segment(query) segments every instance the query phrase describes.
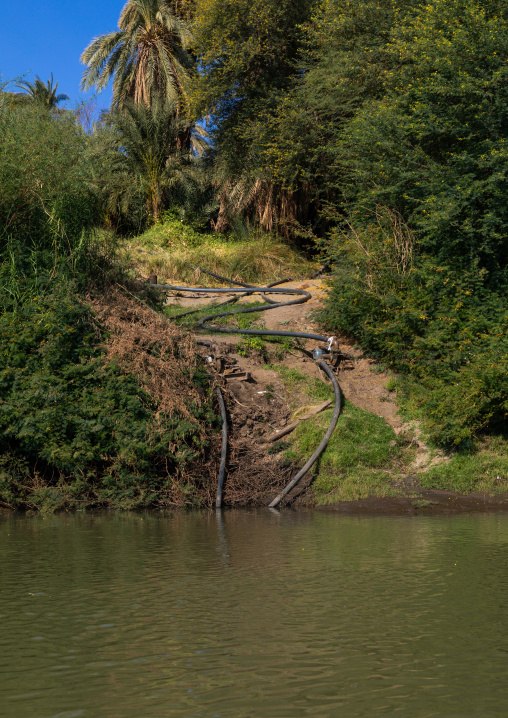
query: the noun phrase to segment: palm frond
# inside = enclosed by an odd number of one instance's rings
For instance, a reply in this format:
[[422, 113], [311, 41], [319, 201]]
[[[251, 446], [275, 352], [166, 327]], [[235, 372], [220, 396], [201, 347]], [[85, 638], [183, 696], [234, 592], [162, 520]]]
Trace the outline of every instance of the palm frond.
[[45, 84], [37, 75], [33, 83], [26, 81], [22, 81], [15, 86], [26, 91], [27, 98], [49, 109], [56, 108], [59, 102], [70, 99], [65, 93], [56, 94], [58, 83], [54, 84], [53, 77], [52, 73], [50, 79]]
[[101, 91], [113, 77], [113, 106], [122, 107], [129, 99], [150, 104], [155, 95], [163, 95], [170, 101], [177, 99], [177, 115], [187, 102], [183, 85], [196, 61], [186, 52], [193, 40], [189, 26], [172, 12], [170, 3], [166, 0], [128, 0], [121, 12], [119, 20], [119, 30], [95, 38], [81, 55], [81, 62], [87, 66], [82, 78], [81, 89], [89, 89], [94, 86]]

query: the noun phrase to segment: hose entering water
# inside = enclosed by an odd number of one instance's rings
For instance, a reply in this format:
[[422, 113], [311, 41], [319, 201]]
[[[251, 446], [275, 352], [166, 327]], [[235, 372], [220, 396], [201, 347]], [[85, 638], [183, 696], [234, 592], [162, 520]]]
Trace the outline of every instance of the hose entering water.
[[[259, 306], [232, 311], [216, 313], [202, 319], [197, 323], [204, 329], [230, 334], [232, 333], [259, 336], [274, 336], [311, 339], [320, 342], [329, 343], [331, 338], [311, 333], [302, 332], [227, 328], [209, 324], [211, 320], [243, 313], [258, 312], [303, 303], [311, 299], [311, 294], [303, 289], [287, 288], [277, 288], [276, 285], [292, 280], [283, 280], [264, 287], [242, 284], [200, 268], [201, 272], [208, 274], [222, 281], [240, 286], [223, 289], [219, 288], [186, 287], [171, 285], [149, 284], [151, 287], [176, 291], [190, 291], [198, 293], [235, 294], [244, 296], [258, 292], [269, 303], [265, 306]], [[320, 358], [316, 363], [327, 375], [331, 380], [334, 390], [335, 403], [333, 415], [328, 429], [319, 446], [307, 462], [276, 498], [269, 505], [270, 509], [277, 506], [285, 495], [303, 478], [323, 452], [335, 428], [341, 409], [341, 394], [339, 385], [329, 366]], [[223, 423], [221, 465], [219, 473], [219, 482], [217, 490], [216, 507], [221, 508], [226, 457], [227, 437], [227, 426], [225, 408], [221, 392], [217, 389]], [[273, 294], [298, 295], [295, 299], [283, 302], [275, 302], [264, 295], [268, 293]], [[195, 309], [173, 317], [173, 320], [201, 310]], [[320, 356], [324, 352], [318, 352]], [[223, 304], [233, 301], [229, 300]]]
[[221, 390], [217, 386], [217, 394], [221, 411], [222, 425], [222, 441], [221, 460], [218, 480], [218, 484], [216, 498], [216, 508], [221, 508], [222, 504], [223, 485], [224, 481], [226, 463], [227, 447], [228, 436], [227, 429], [227, 418], [226, 409]]
[[331, 380], [334, 389], [335, 401], [334, 412], [328, 429], [320, 444], [307, 462], [289, 483], [285, 487], [282, 491], [269, 505], [270, 508], [273, 508], [279, 504], [282, 499], [300, 480], [307, 473], [323, 452], [332, 434], [337, 422], [341, 408], [341, 397], [339, 385], [333, 373], [327, 364], [323, 360], [316, 363], [323, 370], [324, 370]]

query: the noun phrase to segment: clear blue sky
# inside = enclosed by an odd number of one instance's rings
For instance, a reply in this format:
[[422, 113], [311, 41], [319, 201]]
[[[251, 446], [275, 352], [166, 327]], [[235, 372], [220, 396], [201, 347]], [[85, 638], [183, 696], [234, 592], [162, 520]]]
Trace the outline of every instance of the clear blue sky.
[[[37, 74], [45, 82], [50, 79], [51, 72], [58, 83], [58, 93], [66, 93], [71, 100], [60, 105], [72, 109], [80, 99], [88, 98], [94, 93], [82, 93], [79, 88], [84, 67], [79, 61], [81, 53], [94, 37], [117, 29], [119, 15], [126, 0], [47, 0], [6, 0], [2, 5], [2, 22], [3, 28], [0, 56], [0, 73], [4, 82], [28, 73], [24, 79], [32, 82]], [[97, 109], [108, 108], [112, 93], [107, 89], [97, 96]]]

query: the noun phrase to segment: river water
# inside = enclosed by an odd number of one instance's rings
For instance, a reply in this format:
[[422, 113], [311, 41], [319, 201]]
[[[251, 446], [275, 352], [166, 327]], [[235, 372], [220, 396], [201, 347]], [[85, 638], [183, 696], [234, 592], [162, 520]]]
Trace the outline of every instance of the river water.
[[218, 513], [112, 514], [0, 518], [0, 717], [5, 718], [195, 718], [281, 718], [398, 715], [414, 718], [438, 716], [508, 716], [508, 514], [445, 517], [361, 518], [319, 513], [259, 510]]

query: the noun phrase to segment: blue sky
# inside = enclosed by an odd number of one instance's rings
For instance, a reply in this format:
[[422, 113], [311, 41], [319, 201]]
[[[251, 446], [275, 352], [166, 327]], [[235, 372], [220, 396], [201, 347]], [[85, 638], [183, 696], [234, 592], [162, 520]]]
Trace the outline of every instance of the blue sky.
[[[44, 0], [9, 0], [3, 3], [2, 16], [3, 32], [0, 56], [0, 73], [4, 81], [9, 80], [28, 73], [24, 79], [32, 82], [36, 74], [45, 82], [50, 79], [51, 72], [58, 83], [58, 92], [67, 94], [70, 100], [60, 106], [73, 108], [79, 100], [91, 97], [94, 93], [82, 93], [79, 88], [84, 68], [79, 61], [80, 54], [94, 37], [117, 29], [119, 15], [126, 0], [59, 0]], [[108, 108], [111, 97], [111, 90], [107, 89], [97, 96], [97, 109]]]

